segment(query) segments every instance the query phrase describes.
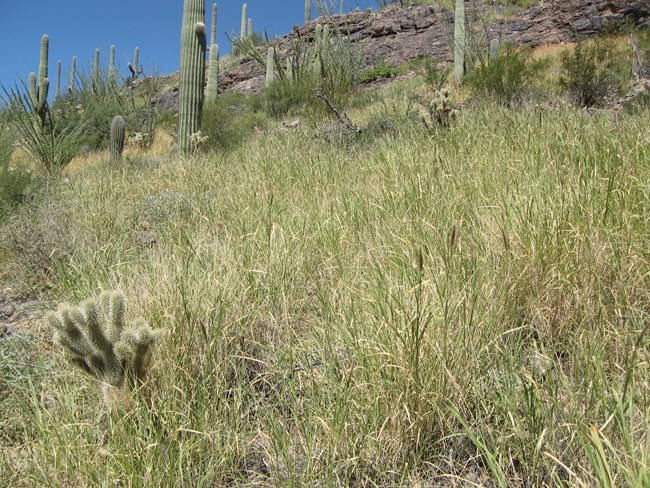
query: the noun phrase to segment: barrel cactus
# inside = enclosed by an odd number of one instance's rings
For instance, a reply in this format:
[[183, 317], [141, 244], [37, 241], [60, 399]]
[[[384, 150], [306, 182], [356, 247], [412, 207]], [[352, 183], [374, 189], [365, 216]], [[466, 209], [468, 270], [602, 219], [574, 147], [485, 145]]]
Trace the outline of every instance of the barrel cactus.
[[141, 383], [145, 378], [150, 359], [152, 348], [161, 339], [164, 330], [154, 330], [141, 319], [127, 325], [126, 316], [126, 297], [120, 292], [104, 292], [96, 299], [88, 299], [79, 306], [61, 304], [56, 312], [50, 312], [46, 317], [46, 321], [54, 331], [54, 341], [62, 347], [67, 358], [70, 362], [103, 383], [104, 397], [109, 406], [120, 390], [124, 391]]
[[112, 162], [116, 162], [121, 159], [125, 141], [126, 124], [123, 117], [118, 115], [113, 118], [110, 129], [110, 157]]
[[205, 2], [201, 0], [184, 0], [184, 10], [181, 37], [180, 82], [178, 130], [178, 145], [182, 155], [188, 155], [191, 151], [189, 137], [200, 130], [204, 91], [204, 81], [206, 38], [205, 15]]

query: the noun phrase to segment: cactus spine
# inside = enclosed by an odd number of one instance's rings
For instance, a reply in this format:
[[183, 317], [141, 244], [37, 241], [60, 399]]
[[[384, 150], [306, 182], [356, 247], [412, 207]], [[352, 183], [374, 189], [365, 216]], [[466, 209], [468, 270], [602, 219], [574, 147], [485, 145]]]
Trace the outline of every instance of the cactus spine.
[[35, 73], [30, 73], [29, 78], [29, 91], [32, 107], [37, 114], [41, 121], [41, 125], [44, 125], [47, 112], [47, 99], [49, 87], [48, 70], [49, 39], [47, 35], [43, 35], [41, 40], [40, 57], [38, 75], [38, 79]]
[[129, 63], [128, 68], [131, 73], [132, 77], [131, 76], [131, 81], [133, 81], [137, 79], [139, 74], [143, 72], [141, 68], [140, 69], [138, 64], [139, 60], [139, 49], [137, 46], [134, 50], [134, 53], [133, 64]]
[[265, 87], [269, 87], [275, 79], [275, 69], [274, 48], [270, 46], [267, 51], [266, 66], [266, 70]]
[[455, 7], [454, 30], [454, 70], [455, 80], [457, 85], [461, 85], [464, 75], [465, 51], [466, 40], [465, 37], [465, 7], [464, 0], [456, 0]]
[[68, 92], [71, 93], [74, 91], [76, 72], [76, 63], [77, 59], [76, 56], [72, 56], [71, 66], [69, 80]]
[[110, 129], [110, 156], [111, 162], [116, 162], [121, 159], [125, 141], [125, 133], [126, 125], [123, 117], [118, 115], [113, 118]]
[[305, 19], [305, 24], [309, 23], [311, 19], [311, 0], [305, 0], [304, 15]]
[[205, 6], [204, 0], [184, 0], [184, 10], [181, 37], [179, 111], [178, 128], [178, 145], [182, 155], [187, 155], [191, 152], [190, 137], [200, 130], [204, 90], [205, 53], [206, 49]]
[[115, 50], [115, 46], [111, 45], [110, 49], [109, 58], [109, 72], [108, 70], [109, 83], [113, 83], [115, 81], [114, 76], [115, 71], [114, 66]]
[[56, 312], [50, 312], [46, 317], [46, 321], [54, 329], [54, 341], [61, 346], [70, 362], [103, 382], [105, 401], [110, 404], [111, 396], [136, 385], [144, 380], [150, 360], [152, 346], [159, 342], [165, 330], [154, 330], [141, 319], [130, 324], [126, 324], [126, 298], [120, 292], [104, 292], [96, 299], [87, 300], [78, 307], [61, 304]]

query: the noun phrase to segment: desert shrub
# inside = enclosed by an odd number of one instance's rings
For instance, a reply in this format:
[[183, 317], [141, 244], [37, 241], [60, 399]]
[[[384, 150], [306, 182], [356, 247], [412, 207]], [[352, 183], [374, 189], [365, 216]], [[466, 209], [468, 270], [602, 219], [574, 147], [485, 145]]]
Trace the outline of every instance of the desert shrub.
[[370, 68], [365, 70], [361, 72], [359, 79], [359, 83], [366, 83], [382, 78], [391, 78], [396, 76], [402, 72], [401, 68], [394, 67], [386, 62], [384, 59]]
[[477, 95], [491, 98], [505, 106], [509, 106], [520, 101], [529, 92], [544, 69], [546, 65], [544, 61], [536, 61], [531, 58], [531, 49], [516, 49], [511, 46], [505, 46], [497, 57], [487, 62], [481, 62], [478, 66], [466, 79], [466, 83], [473, 91]]
[[0, 99], [5, 107], [6, 120], [18, 134], [21, 146], [40, 167], [49, 175], [58, 175], [78, 153], [83, 133], [84, 125], [82, 121], [72, 125], [67, 124], [59, 112], [53, 110], [48, 107], [41, 116], [33, 108], [33, 104], [26, 84], [22, 82], [11, 88], [3, 87], [4, 94], [0, 95]]
[[202, 118], [202, 134], [208, 138], [204, 146], [204, 150], [217, 150], [230, 149], [243, 143], [257, 130], [262, 130], [268, 125], [268, 118], [264, 111], [257, 108], [264, 105], [262, 100], [261, 105], [259, 97], [254, 97], [250, 100], [245, 101], [241, 95], [234, 94], [224, 96], [218, 99], [217, 102], [204, 108]]
[[308, 82], [301, 80], [288, 80], [284, 82], [278, 80], [274, 82], [265, 89], [264, 96], [266, 103], [266, 110], [269, 115], [273, 117], [278, 118], [285, 116], [293, 110], [302, 108], [309, 100], [313, 93], [313, 89]]
[[576, 105], [588, 107], [600, 105], [604, 102], [606, 95], [617, 86], [617, 73], [620, 69], [617, 65], [613, 46], [605, 39], [601, 38], [591, 42], [580, 39], [573, 50], [567, 50], [562, 53], [561, 60], [562, 73], [560, 79], [560, 86], [569, 96]]

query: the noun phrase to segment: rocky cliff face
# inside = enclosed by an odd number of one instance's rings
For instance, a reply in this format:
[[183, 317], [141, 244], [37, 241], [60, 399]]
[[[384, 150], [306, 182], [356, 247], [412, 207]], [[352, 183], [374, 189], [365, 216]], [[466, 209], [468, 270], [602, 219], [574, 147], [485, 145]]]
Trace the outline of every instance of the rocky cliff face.
[[[650, 24], [650, 0], [541, 0], [538, 5], [514, 15], [508, 15], [503, 7], [484, 5], [475, 8], [468, 5], [468, 18], [476, 18], [475, 25], [487, 31], [488, 39], [499, 38], [516, 46], [527, 45], [532, 47], [575, 40], [579, 36], [593, 36], [605, 29], [624, 24], [645, 25]], [[431, 6], [422, 5], [402, 8], [393, 7], [374, 13], [357, 12], [325, 19], [321, 18], [300, 28], [300, 36], [305, 39], [313, 39], [317, 25], [327, 23], [348, 34], [353, 41], [358, 42], [364, 54], [364, 65], [369, 66], [378, 61], [383, 60], [393, 65], [398, 65], [418, 57], [429, 57], [437, 61], [451, 61], [450, 41], [453, 30], [453, 13]], [[226, 74], [220, 85], [220, 91], [233, 89], [248, 93], [259, 93], [264, 87], [264, 74], [251, 60], [245, 58]], [[281, 52], [297, 34], [293, 31], [278, 42]], [[493, 19], [487, 21], [477, 19]]]

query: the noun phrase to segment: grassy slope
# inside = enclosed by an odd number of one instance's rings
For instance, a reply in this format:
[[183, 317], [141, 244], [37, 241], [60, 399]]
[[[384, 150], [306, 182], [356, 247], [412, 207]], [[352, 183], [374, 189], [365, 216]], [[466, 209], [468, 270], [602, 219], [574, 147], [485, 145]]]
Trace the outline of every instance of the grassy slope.
[[650, 142], [647, 111], [632, 116], [564, 110], [514, 112], [491, 108], [465, 111], [454, 129], [431, 136], [411, 124], [371, 143], [338, 144], [300, 132], [262, 134], [231, 153], [163, 163], [154, 169], [90, 167], [52, 195], [51, 218], [66, 221], [66, 241], [74, 252], [55, 267], [54, 293], [75, 302], [104, 289], [122, 289], [130, 299], [131, 311], [172, 332], [157, 353], [148, 385], [122, 418], [107, 416], [94, 381], [72, 372], [49, 346], [46, 330], [31, 351], [40, 370], [3, 360], [0, 377], [5, 393], [0, 421], [0, 484], [8, 486], [84, 486], [115, 483], [119, 486], [221, 486], [227, 483], [269, 486], [410, 486], [427, 481], [461, 485], [463, 478], [476, 483], [584, 486], [642, 486], [650, 481], [648, 334], [634, 347], [649, 316]]

